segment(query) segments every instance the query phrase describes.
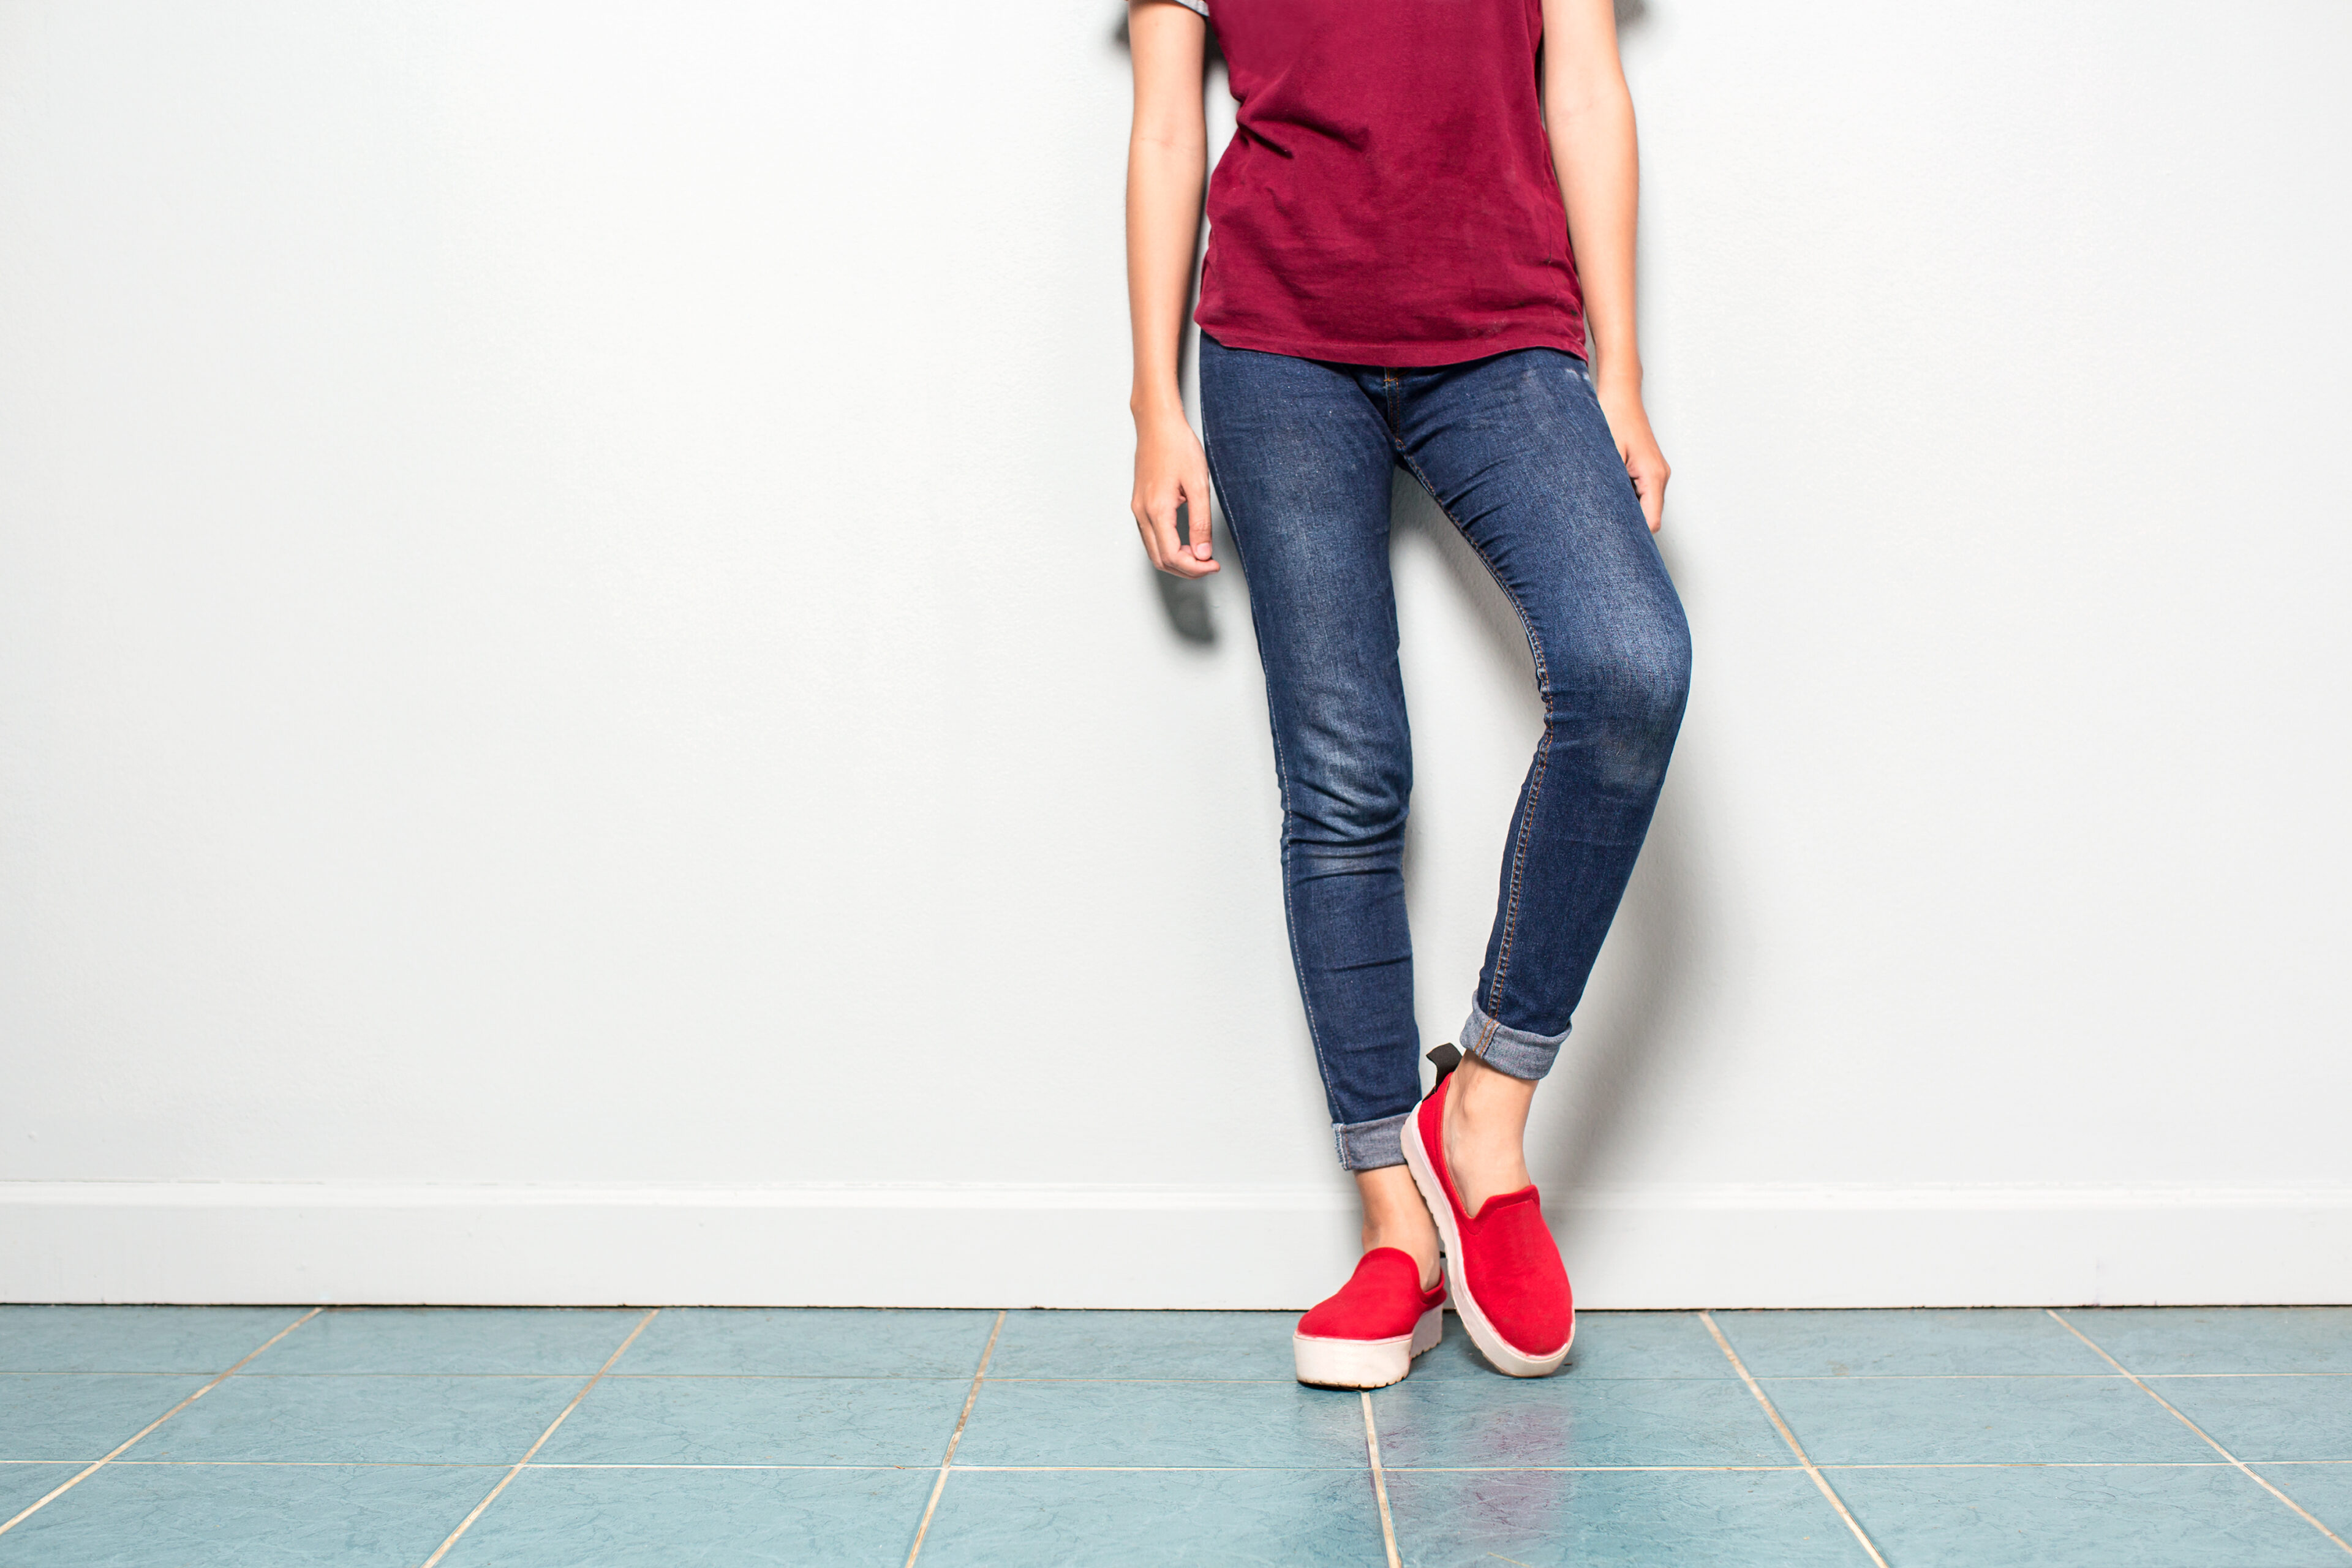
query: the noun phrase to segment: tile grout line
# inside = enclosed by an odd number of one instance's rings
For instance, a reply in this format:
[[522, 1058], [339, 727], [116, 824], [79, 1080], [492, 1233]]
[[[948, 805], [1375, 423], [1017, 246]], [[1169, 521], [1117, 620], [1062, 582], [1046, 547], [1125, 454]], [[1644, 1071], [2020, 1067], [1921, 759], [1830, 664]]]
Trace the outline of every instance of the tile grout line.
[[211, 1379], [117, 1447], [0, 1524], [0, 1534], [5, 1532], [111, 1462], [194, 1402], [324, 1310], [316, 1305], [244, 1357]]
[[1696, 1314], [1822, 1494], [1831, 1503], [1877, 1568], [1888, 1568], [1885, 1560], [1831, 1483], [1803, 1448], [1761, 1386], [1730, 1344], [1708, 1311], [1703, 1310]]
[[936, 1479], [906, 1562], [906, 1568], [913, 1568], [941, 1497], [956, 1451], [967, 1424], [1007, 1313], [1000, 1309], [977, 1366], [964, 1403], [940, 1466]]
[[620, 1344], [528, 1449], [425, 1562], [421, 1568], [434, 1568], [530, 1462], [663, 1309], [657, 1307], [648, 1310]]
[[1401, 1568], [1401, 1560], [1397, 1544], [1370, 1391], [1360, 1393], [1365, 1426], [1368, 1458], [1383, 1539], [1386, 1568]]
[[2177, 1407], [2056, 1310], [2045, 1308], [2046, 1313], [2186, 1426], [2225, 1459], [2347, 1553], [2352, 1553], [2351, 1544], [2277, 1487], [2249, 1467]]

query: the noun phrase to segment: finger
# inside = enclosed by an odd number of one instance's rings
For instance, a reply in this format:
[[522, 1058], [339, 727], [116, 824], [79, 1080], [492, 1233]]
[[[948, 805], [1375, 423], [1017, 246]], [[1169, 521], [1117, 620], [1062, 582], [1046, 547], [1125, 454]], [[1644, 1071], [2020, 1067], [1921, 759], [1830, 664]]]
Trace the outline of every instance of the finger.
[[1153, 538], [1155, 564], [1161, 570], [1181, 576], [1196, 575], [1195, 562], [1190, 551], [1181, 541], [1176, 524], [1179, 498], [1172, 492], [1151, 502], [1149, 514], [1150, 530]]
[[1190, 579], [1204, 576], [1219, 570], [1219, 563], [1213, 560], [1202, 560], [1194, 554], [1194, 547], [1175, 539], [1172, 530], [1166, 544], [1167, 555], [1161, 570], [1181, 578]]
[[1144, 500], [1137, 503], [1136, 519], [1147, 554], [1155, 569], [1162, 571], [1174, 571], [1172, 530], [1167, 521], [1172, 516], [1173, 501]]
[[1635, 486], [1647, 528], [1654, 534], [1661, 529], [1663, 518], [1663, 500], [1665, 479], [1664, 472], [1655, 469], [1646, 469], [1635, 476]]
[[1140, 540], [1152, 566], [1156, 569], [1164, 569], [1145, 503], [1139, 498], [1131, 504], [1131, 510]]
[[1213, 557], [1213, 525], [1211, 485], [1205, 473], [1196, 473], [1186, 480], [1191, 552], [1197, 561], [1207, 562]]
[[1149, 515], [1154, 540], [1156, 556], [1163, 570], [1172, 570], [1182, 549], [1175, 523], [1180, 498], [1171, 493], [1156, 499], [1150, 504]]

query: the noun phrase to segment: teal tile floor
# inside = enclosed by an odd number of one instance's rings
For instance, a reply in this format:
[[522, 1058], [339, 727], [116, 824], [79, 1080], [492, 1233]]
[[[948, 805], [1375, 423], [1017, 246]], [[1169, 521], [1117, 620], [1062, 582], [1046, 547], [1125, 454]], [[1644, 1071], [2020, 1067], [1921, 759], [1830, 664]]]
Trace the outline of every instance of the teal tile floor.
[[1067, 1565], [1569, 1565], [2175, 1568], [2352, 1568], [2352, 1308], [1588, 1313], [1560, 1375], [1522, 1383], [1487, 1370], [1455, 1324], [1405, 1383], [1368, 1396], [1301, 1388], [1289, 1379], [1288, 1314], [1227, 1312], [0, 1307], [0, 1566], [439, 1568]]

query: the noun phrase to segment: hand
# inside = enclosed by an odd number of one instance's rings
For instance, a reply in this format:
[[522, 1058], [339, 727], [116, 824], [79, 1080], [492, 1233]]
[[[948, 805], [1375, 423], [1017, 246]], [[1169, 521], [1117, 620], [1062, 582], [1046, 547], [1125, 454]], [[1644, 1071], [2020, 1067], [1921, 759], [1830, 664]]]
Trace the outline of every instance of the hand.
[[1649, 530], [1655, 534], [1662, 527], [1663, 496], [1671, 471], [1654, 436], [1637, 386], [1613, 388], [1604, 385], [1597, 394], [1609, 427], [1635, 490]]
[[[1155, 416], [1139, 416], [1132, 511], [1147, 552], [1155, 568], [1179, 577], [1193, 580], [1221, 570], [1213, 556], [1211, 485], [1204, 452], [1196, 435], [1179, 411]], [[1180, 540], [1176, 520], [1180, 504], [1185, 508], [1191, 543]]]

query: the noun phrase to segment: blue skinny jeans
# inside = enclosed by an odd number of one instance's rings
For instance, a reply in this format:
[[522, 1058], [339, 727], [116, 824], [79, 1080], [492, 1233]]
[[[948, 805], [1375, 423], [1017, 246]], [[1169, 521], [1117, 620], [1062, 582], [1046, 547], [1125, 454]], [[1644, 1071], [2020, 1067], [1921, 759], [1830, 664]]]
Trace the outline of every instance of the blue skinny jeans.
[[1412, 771], [1390, 560], [1391, 470], [1402, 465], [1423, 485], [1486, 563], [1525, 627], [1546, 719], [1506, 840], [1496, 915], [1460, 1047], [1514, 1078], [1540, 1079], [1556, 1059], [1644, 838], [1684, 712], [1691, 658], [1686, 622], [1580, 359], [1539, 348], [1433, 368], [1387, 369], [1226, 348], [1203, 335], [1199, 363], [1207, 455], [1246, 582], [1266, 685], [1283, 810], [1281, 857], [1291, 950], [1343, 1166], [1355, 1171], [1402, 1163], [1401, 1129], [1421, 1094], [1412, 953], [1401, 865]]

